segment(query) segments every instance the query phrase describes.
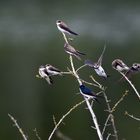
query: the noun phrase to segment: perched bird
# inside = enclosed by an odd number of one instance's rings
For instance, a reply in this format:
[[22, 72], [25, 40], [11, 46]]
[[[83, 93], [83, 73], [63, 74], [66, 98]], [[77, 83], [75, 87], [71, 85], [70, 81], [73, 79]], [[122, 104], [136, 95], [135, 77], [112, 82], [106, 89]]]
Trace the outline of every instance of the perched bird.
[[105, 72], [102, 66], [102, 63], [103, 55], [105, 51], [106, 46], [105, 46], [102, 53], [99, 58], [97, 62], [94, 63], [90, 60], [85, 60], [85, 65], [89, 65], [88, 66], [93, 68], [98, 75], [102, 77], [107, 78], [108, 76]]
[[40, 77], [46, 79], [46, 80], [48, 83], [49, 84], [53, 84], [53, 81], [51, 77], [50, 77], [48, 72], [45, 66], [41, 65], [39, 68], [39, 73]]
[[133, 63], [131, 67], [129, 69], [125, 74], [129, 79], [133, 74], [136, 74], [140, 72], [140, 64], [138, 63]]
[[49, 76], [56, 75], [62, 75], [61, 71], [53, 66], [49, 64], [46, 64], [45, 66], [46, 70], [49, 75]]
[[67, 43], [66, 44], [65, 42], [64, 47], [65, 52], [76, 57], [77, 59], [81, 60], [80, 56], [82, 55], [86, 55], [84, 53], [80, 52], [73, 47]]
[[62, 32], [63, 33], [73, 34], [74, 35], [78, 35], [78, 34], [69, 29], [67, 25], [63, 22], [61, 20], [57, 20], [56, 23], [58, 30]]
[[119, 59], [115, 59], [112, 63], [112, 67], [118, 71], [120, 72], [129, 71], [130, 69], [123, 61]]
[[98, 103], [98, 98], [97, 100], [98, 96], [99, 95], [97, 95], [90, 89], [82, 84], [82, 85], [79, 86], [80, 93], [85, 97], [89, 99], [92, 99], [97, 101]]
[[134, 72], [140, 72], [140, 63], [133, 63], [131, 67], [130, 66], [130, 70], [132, 70]]

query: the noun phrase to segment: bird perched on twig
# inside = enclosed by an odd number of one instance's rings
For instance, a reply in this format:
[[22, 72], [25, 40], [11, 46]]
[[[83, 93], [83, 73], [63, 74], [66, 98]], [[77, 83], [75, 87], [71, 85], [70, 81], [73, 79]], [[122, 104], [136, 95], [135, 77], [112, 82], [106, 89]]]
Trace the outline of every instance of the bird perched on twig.
[[47, 71], [50, 76], [55, 75], [62, 75], [61, 71], [57, 68], [49, 64], [46, 64], [45, 66]]
[[53, 84], [53, 81], [51, 77], [50, 77], [48, 72], [47, 71], [46, 67], [42, 65], [39, 67], [39, 73], [40, 77], [45, 79], [48, 83], [49, 84]]
[[92, 99], [97, 101], [98, 102], [99, 102], [97, 98], [101, 96], [95, 94], [92, 90], [82, 84], [82, 85], [79, 86], [80, 93], [85, 97], [89, 99]]
[[140, 64], [138, 63], [133, 63], [131, 67], [129, 69], [125, 74], [129, 79], [133, 74], [136, 74], [140, 72]]
[[117, 71], [122, 72], [130, 70], [130, 69], [123, 61], [119, 59], [115, 59], [112, 63], [112, 67], [117, 70]]
[[51, 76], [58, 75], [62, 75], [61, 71], [53, 66], [49, 64], [44, 65], [46, 66], [41, 65], [39, 68], [39, 73], [40, 77], [46, 79], [46, 80], [48, 83], [49, 84], [53, 84], [53, 80], [52, 80]]
[[77, 59], [81, 60], [80, 56], [82, 55], [86, 55], [84, 53], [80, 52], [73, 47], [67, 43], [66, 44], [65, 42], [64, 47], [65, 52], [76, 57]]
[[63, 21], [59, 20], [57, 20], [56, 23], [58, 30], [62, 32], [63, 33], [71, 34], [75, 35], [79, 35], [78, 34], [74, 32], [70, 29], [68, 27]]
[[95, 70], [95, 71], [98, 75], [102, 77], [107, 78], [108, 76], [105, 72], [102, 66], [102, 61], [104, 52], [105, 52], [106, 47], [105, 45], [101, 55], [100, 56], [97, 62], [94, 63], [90, 60], [85, 60], [85, 65], [87, 65]]

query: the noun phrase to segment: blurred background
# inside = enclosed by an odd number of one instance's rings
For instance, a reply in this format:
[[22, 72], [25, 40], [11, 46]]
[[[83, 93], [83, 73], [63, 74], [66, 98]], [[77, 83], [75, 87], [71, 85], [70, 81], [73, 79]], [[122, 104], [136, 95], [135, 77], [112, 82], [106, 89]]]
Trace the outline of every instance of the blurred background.
[[[124, 1], [119, 0], [115, 1], [86, 0], [84, 1], [76, 0], [65, 1], [61, 0], [57, 1], [53, 0], [5, 0], [1, 0], [0, 3], [0, 81], [1, 88], [0, 93], [0, 139], [9, 140], [22, 139], [22, 138], [17, 129], [13, 127], [12, 122], [8, 116], [8, 112], [15, 117], [27, 136], [31, 140], [37, 139], [33, 130], [36, 128], [42, 140], [46, 140], [54, 127], [53, 116], [54, 115], [57, 121], [74, 105], [83, 99], [82, 96], [75, 94], [79, 92], [77, 81], [71, 76], [53, 77], [55, 84], [52, 86], [48, 85], [45, 80], [36, 78], [39, 66], [49, 63], [64, 71], [66, 71], [70, 64], [68, 55], [64, 52], [63, 47], [64, 41], [61, 34], [56, 27], [55, 23], [58, 18], [64, 21], [76, 32], [80, 34], [79, 36], [75, 37], [73, 42], [71, 44], [81, 51], [87, 53], [86, 57], [83, 57], [83, 60], [87, 58], [96, 61], [102, 52], [105, 42], [107, 42], [107, 46], [103, 61], [104, 70], [111, 76], [106, 80], [105, 80], [97, 76], [93, 70], [86, 68], [80, 71], [81, 78], [90, 81], [89, 76], [91, 74], [103, 85], [107, 87], [107, 95], [111, 102], [112, 107], [120, 98], [124, 94], [125, 90], [129, 90], [129, 94], [125, 97], [124, 101], [120, 103], [114, 114], [116, 127], [118, 131], [119, 140], [136, 140], [140, 139], [140, 123], [124, 115], [125, 110], [138, 117], [140, 116], [139, 101], [136, 95], [127, 82], [117, 82], [121, 77], [118, 72], [112, 69], [111, 63], [114, 59], [119, 58], [123, 60], [129, 66], [131, 66], [133, 62], [140, 62], [140, 1]], [[74, 140], [87, 140], [98, 139], [96, 131], [90, 127], [93, 126], [92, 120], [89, 112], [85, 109], [86, 105], [83, 104], [70, 114], [61, 125], [59, 130], [65, 135]], [[108, 113], [104, 111], [107, 107], [103, 99], [101, 104], [95, 103], [93, 107], [97, 116], [101, 130], [103, 127]], [[139, 92], [140, 90], [140, 74], [136, 74], [131, 79]], [[77, 68], [83, 64], [83, 61], [79, 61], [74, 58], [74, 63]], [[99, 92], [99, 88], [91, 87], [95, 92]], [[112, 133], [112, 131], [109, 127], [105, 135], [108, 133]], [[55, 135], [52, 139], [55, 140], [61, 139]], [[113, 140], [115, 138], [111, 137], [109, 138]]]

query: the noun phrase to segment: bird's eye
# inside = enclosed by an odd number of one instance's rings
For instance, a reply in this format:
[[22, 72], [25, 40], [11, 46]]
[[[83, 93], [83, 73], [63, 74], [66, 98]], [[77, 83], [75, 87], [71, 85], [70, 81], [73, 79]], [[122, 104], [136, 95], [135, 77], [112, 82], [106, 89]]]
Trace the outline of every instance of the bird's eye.
[[61, 23], [60, 19], [59, 21], [58, 19], [57, 23]]

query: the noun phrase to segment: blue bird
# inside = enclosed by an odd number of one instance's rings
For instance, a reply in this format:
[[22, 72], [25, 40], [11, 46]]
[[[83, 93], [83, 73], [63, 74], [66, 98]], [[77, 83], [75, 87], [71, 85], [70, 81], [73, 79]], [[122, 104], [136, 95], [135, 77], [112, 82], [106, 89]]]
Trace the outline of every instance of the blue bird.
[[79, 86], [80, 93], [85, 97], [89, 99], [92, 99], [97, 101], [98, 102], [99, 102], [97, 98], [97, 97], [101, 97], [97, 95], [92, 91], [92, 90], [82, 84], [82, 85]]

